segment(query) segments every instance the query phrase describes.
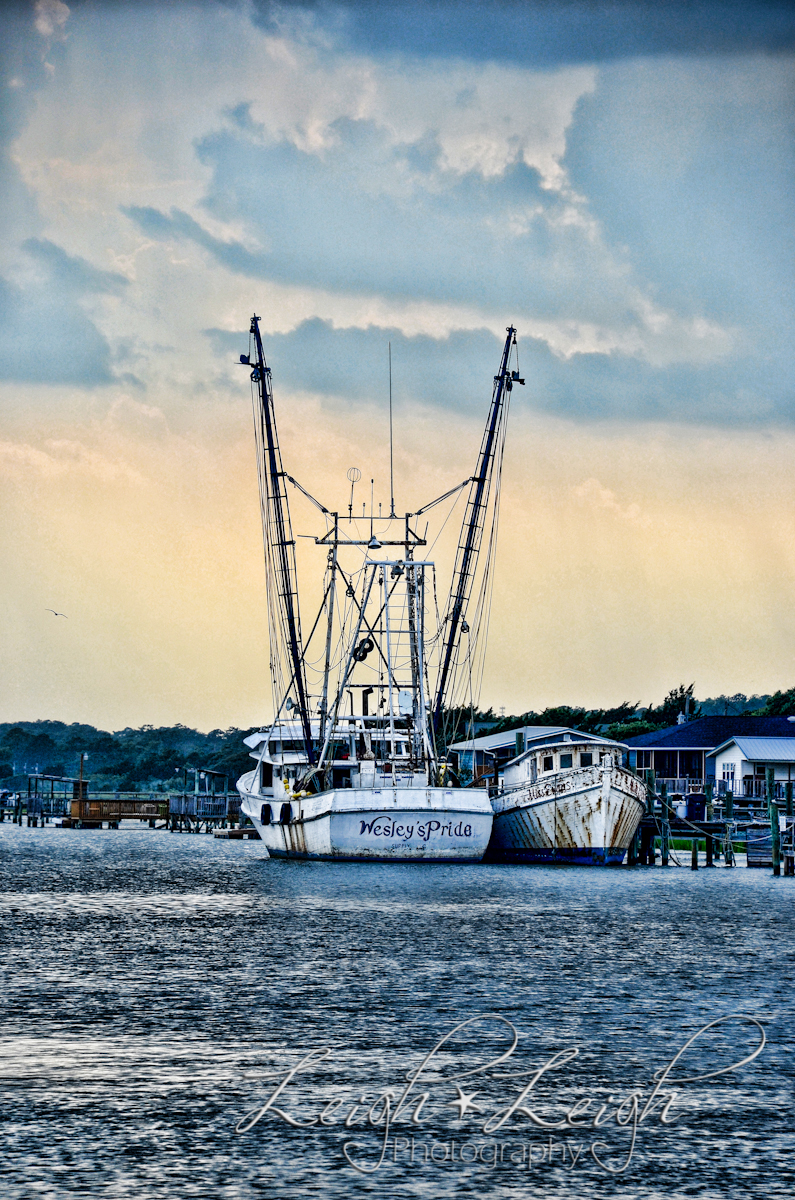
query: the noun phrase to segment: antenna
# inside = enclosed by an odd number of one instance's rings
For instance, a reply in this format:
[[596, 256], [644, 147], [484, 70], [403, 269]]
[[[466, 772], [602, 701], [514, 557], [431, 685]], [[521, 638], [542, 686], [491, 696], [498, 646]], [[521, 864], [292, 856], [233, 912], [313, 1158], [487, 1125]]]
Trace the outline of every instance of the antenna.
[[395, 518], [394, 497], [393, 445], [393, 415], [392, 392], [392, 374], [391, 351], [391, 340], [388, 344], [389, 366], [389, 429], [390, 451], [390, 497], [391, 503], [390, 518]]
[[361, 471], [355, 467], [351, 467], [347, 473], [347, 478], [351, 485], [351, 490], [350, 501], [348, 506], [349, 510], [349, 524], [352, 520], [353, 495], [355, 483], [359, 481], [361, 477]]

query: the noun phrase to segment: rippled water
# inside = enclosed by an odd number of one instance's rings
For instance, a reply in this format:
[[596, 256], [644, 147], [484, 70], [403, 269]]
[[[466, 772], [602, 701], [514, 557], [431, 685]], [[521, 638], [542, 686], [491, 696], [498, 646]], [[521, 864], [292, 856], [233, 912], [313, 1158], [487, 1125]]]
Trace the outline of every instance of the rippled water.
[[[34, 1197], [188, 1198], [311, 1197], [520, 1197], [790, 1196], [793, 1182], [793, 879], [773, 879], [768, 870], [590, 869], [315, 864], [268, 861], [260, 844], [123, 827], [116, 832], [29, 828], [0, 824], [4, 1152], [0, 1166], [0, 1195], [11, 1200]], [[622, 1110], [627, 1126], [545, 1131], [518, 1111], [494, 1128], [539, 1066], [560, 1051], [578, 1049], [578, 1056], [542, 1076], [522, 1104], [551, 1122], [590, 1096], [608, 1119], [634, 1090], [648, 1100], [652, 1074], [708, 1021], [739, 1012], [762, 1021], [769, 1041], [756, 1060], [736, 1071], [679, 1086], [665, 1126], [654, 1112], [639, 1126], [631, 1162], [619, 1173], [631, 1144], [632, 1101]], [[457, 1024], [486, 1013], [505, 1019], [475, 1022], [450, 1040], [411, 1093], [429, 1092], [417, 1125], [402, 1117], [390, 1132], [382, 1167], [367, 1175], [348, 1165], [343, 1150], [364, 1169], [377, 1164], [384, 1123], [343, 1125], [355, 1102], [369, 1097], [351, 1118], [356, 1122], [387, 1087], [399, 1092], [434, 1044]], [[718, 1070], [750, 1053], [759, 1040], [753, 1026], [733, 1021], [698, 1039], [677, 1069], [680, 1076]], [[328, 1124], [295, 1128], [269, 1111], [246, 1133], [234, 1133], [243, 1115], [264, 1105], [277, 1086], [267, 1073], [291, 1068], [310, 1050], [324, 1047], [330, 1055], [290, 1083], [274, 1103], [295, 1120], [310, 1121], [335, 1097], [344, 1103], [327, 1113]], [[459, 1082], [482, 1110], [458, 1119], [450, 1077], [493, 1059], [510, 1047], [507, 1020], [520, 1034], [514, 1055], [501, 1066]]]

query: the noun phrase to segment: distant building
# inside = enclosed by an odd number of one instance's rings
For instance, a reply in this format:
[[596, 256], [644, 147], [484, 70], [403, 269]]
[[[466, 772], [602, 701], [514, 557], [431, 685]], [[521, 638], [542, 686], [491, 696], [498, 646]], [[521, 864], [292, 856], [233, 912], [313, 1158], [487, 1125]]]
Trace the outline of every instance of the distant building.
[[739, 716], [709, 716], [625, 740], [629, 751], [629, 765], [639, 772], [654, 770], [658, 779], [674, 784], [673, 791], [685, 790], [690, 786], [705, 784], [716, 779], [714, 751], [730, 739], [737, 738], [792, 740], [795, 756], [795, 722], [786, 717]]
[[[531, 749], [540, 749], [545, 743], [566, 740], [576, 741], [580, 745], [593, 745], [594, 751], [581, 750], [580, 755], [596, 754], [600, 749], [625, 749], [625, 745], [601, 736], [559, 726], [526, 726], [519, 729], [489, 735], [455, 743], [449, 748], [457, 757], [458, 771], [470, 771], [474, 782], [484, 777], [493, 778], [496, 769], [500, 773], [508, 763]], [[580, 762], [572, 765], [590, 766], [592, 762]]]

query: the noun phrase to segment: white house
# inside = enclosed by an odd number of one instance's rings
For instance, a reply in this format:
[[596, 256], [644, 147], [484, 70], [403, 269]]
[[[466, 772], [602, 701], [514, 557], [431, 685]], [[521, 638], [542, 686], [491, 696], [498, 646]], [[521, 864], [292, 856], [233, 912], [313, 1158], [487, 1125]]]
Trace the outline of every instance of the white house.
[[795, 738], [783, 737], [747, 737], [739, 736], [728, 739], [709, 753], [707, 757], [714, 759], [716, 781], [720, 790], [731, 791], [736, 795], [762, 795], [765, 786], [766, 768], [773, 767], [774, 778], [777, 783], [795, 780]]

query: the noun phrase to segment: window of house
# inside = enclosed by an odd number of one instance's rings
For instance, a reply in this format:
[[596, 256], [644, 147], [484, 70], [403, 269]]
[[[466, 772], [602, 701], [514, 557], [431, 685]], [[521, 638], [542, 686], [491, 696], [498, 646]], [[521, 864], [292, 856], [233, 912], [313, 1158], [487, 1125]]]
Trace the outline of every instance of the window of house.
[[732, 763], [723, 763], [722, 768], [722, 777], [724, 781], [732, 780], [733, 782], [735, 775], [735, 768], [736, 764]]
[[553, 771], [553, 758], [550, 754], [550, 756], [543, 756], [543, 771]]
[[643, 770], [650, 770], [652, 767], [652, 752], [648, 750], [638, 750], [637, 753], [636, 768], [638, 771]]
[[588, 767], [593, 765], [593, 754], [589, 752], [587, 753], [580, 753], [580, 767]]
[[560, 763], [561, 769], [568, 768], [572, 768], [573, 758], [572, 754], [561, 754], [560, 759]]
[[654, 768], [659, 779], [670, 779], [678, 777], [677, 770], [678, 770], [677, 755], [677, 751], [654, 751]]
[[756, 777], [760, 777], [764, 778], [765, 774], [765, 764], [754, 764], [754, 774]]
[[695, 751], [681, 751], [679, 770], [682, 778], [701, 778], [702, 772], [702, 759], [701, 752], [697, 750]]

